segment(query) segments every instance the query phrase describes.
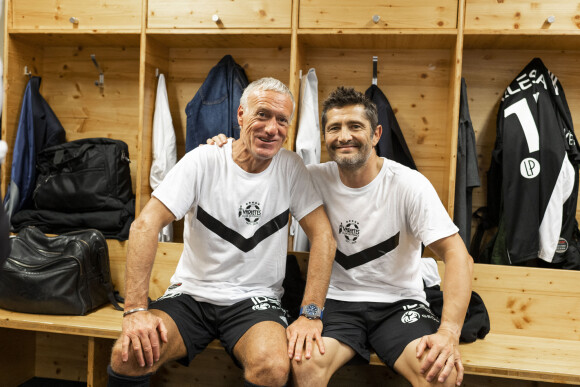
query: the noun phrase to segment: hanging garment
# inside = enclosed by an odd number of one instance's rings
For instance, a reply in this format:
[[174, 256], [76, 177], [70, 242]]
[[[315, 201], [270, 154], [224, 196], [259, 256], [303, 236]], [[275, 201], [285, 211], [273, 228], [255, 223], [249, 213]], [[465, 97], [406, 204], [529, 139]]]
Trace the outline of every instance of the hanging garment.
[[[299, 109], [299, 118], [298, 131], [296, 141], [296, 152], [303, 160], [306, 165], [320, 163], [321, 153], [321, 142], [318, 109], [318, 82], [315, 69], [311, 68], [306, 75], [302, 78], [301, 93], [301, 97]], [[309, 251], [309, 240], [297, 221], [293, 217], [290, 234], [294, 236], [293, 247], [293, 251]]]
[[567, 260], [576, 262], [580, 270], [580, 261], [574, 235], [579, 229], [575, 218], [578, 189], [578, 166], [580, 154], [563, 88], [557, 77], [548, 70], [539, 58], [534, 58], [510, 84], [505, 91], [498, 111], [496, 140], [488, 176], [488, 221], [494, 225], [499, 225], [499, 231], [496, 235], [491, 259], [493, 263], [518, 264], [537, 258], [554, 264]]
[[413, 169], [417, 170], [416, 166], [390, 104], [386, 97], [377, 85], [372, 85], [366, 90], [365, 95], [369, 98], [376, 104], [378, 111], [378, 120], [383, 129], [382, 135], [376, 147], [377, 154], [381, 157], [385, 157]]
[[238, 65], [230, 55], [225, 55], [216, 66], [212, 68], [204, 82], [194, 97], [187, 105], [185, 110], [187, 118], [186, 125], [186, 153], [203, 143], [204, 145], [207, 139], [222, 133], [229, 137], [239, 139], [239, 126], [237, 120], [237, 111], [242, 93], [248, 83], [246, 75], [242, 67]]
[[[159, 77], [155, 105], [155, 110], [153, 120], [153, 160], [150, 175], [150, 185], [153, 190], [161, 183], [168, 172], [176, 163], [177, 158], [176, 147], [176, 139], [170, 111], [165, 79], [164, 75], [160, 73]], [[171, 223], [163, 228], [159, 235], [159, 241], [165, 242], [169, 242], [173, 241], [173, 228]]]
[[460, 111], [458, 133], [456, 174], [455, 193], [454, 222], [459, 229], [459, 234], [468, 248], [471, 237], [472, 197], [473, 188], [481, 186], [478, 168], [475, 135], [469, 111], [465, 78], [461, 79]]
[[31, 200], [36, 181], [36, 155], [45, 148], [65, 142], [65, 131], [54, 113], [39, 91], [41, 78], [32, 76], [28, 83], [24, 94], [20, 118], [14, 148], [11, 173], [11, 180], [4, 201], [4, 206], [9, 218], [22, 209], [32, 207]]

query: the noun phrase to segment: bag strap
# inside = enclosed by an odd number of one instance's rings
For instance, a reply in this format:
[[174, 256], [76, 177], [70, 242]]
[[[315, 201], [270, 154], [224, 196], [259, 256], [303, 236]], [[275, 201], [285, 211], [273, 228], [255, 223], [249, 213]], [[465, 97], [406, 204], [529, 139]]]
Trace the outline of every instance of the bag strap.
[[114, 290], [112, 286], [112, 284], [108, 289], [107, 293], [109, 300], [112, 305], [116, 310], [120, 311], [125, 310], [117, 303], [124, 303], [124, 298], [120, 296], [119, 292]]
[[94, 144], [83, 144], [78, 150], [77, 152], [70, 157], [65, 158], [65, 153], [67, 153], [64, 149], [60, 149], [55, 152], [53, 160], [54, 165], [58, 166], [69, 162], [76, 159], [80, 158], [86, 151], [94, 146]]

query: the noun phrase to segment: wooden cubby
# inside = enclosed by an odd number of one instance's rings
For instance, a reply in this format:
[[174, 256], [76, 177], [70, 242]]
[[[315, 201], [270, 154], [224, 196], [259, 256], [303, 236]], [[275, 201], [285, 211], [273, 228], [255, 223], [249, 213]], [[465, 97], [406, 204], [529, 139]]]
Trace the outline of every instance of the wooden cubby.
[[[4, 90], [2, 137], [10, 145], [6, 161], [2, 166], [1, 193], [6, 192], [23, 94], [28, 80], [25, 70], [42, 77], [41, 92], [65, 127], [68, 140], [102, 136], [124, 140], [129, 146], [132, 176], [138, 213], [150, 197], [149, 174], [151, 163], [152, 125], [157, 84], [156, 72], [165, 74], [170, 107], [176, 133], [178, 158], [184, 155], [186, 124], [185, 107], [200, 87], [211, 68], [228, 53], [243, 67], [250, 81], [268, 75], [286, 82], [299, 102], [300, 75], [315, 67], [319, 83], [319, 104], [338, 85], [352, 86], [363, 92], [371, 85], [373, 56], [378, 56], [378, 84], [392, 105], [418, 169], [430, 180], [449, 213], [453, 215], [460, 80], [466, 78], [471, 114], [475, 130], [482, 187], [474, 190], [474, 209], [485, 204], [486, 174], [494, 142], [497, 111], [503, 90], [533, 57], [539, 57], [562, 82], [575, 124], [580, 123], [580, 2], [560, 0], [540, 3], [526, 0], [444, 0], [440, 1], [364, 0], [353, 2], [342, 0], [218, 0], [210, 2], [198, 0], [86, 0], [80, 7], [75, 0], [5, 0]], [[51, 375], [53, 367], [40, 351], [66, 362], [57, 338], [39, 336], [26, 347], [36, 351], [37, 366], [45, 370], [41, 375]], [[104, 88], [94, 86], [99, 74], [89, 56], [93, 53], [104, 71]], [[168, 367], [161, 374], [165, 380], [189, 380], [184, 376]], [[293, 150], [297, 130], [295, 117], [285, 147]], [[198, 360], [202, 375], [212, 357], [227, 357], [222, 353]], [[228, 365], [221, 385], [227, 385], [236, 370]], [[82, 351], [97, 344], [77, 339]], [[79, 379], [79, 375], [66, 373], [62, 379]], [[175, 235], [179, 238], [182, 225], [177, 226]], [[357, 371], [346, 371], [342, 375], [356, 375]], [[329, 159], [323, 147], [323, 161]], [[373, 385], [370, 379], [363, 385]]]

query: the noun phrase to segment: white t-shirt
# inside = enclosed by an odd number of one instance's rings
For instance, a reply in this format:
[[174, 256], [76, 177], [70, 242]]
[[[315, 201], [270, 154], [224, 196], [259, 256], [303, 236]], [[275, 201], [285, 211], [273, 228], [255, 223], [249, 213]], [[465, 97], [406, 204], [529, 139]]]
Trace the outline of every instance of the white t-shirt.
[[322, 199], [314, 188], [309, 175], [299, 156], [292, 152], [282, 149], [277, 153], [266, 170], [256, 174], [246, 172], [232, 160], [232, 141], [220, 148], [216, 146], [202, 146], [188, 152], [170, 172], [153, 194], [179, 219], [185, 217], [184, 234], [184, 249], [166, 296], [178, 293], [190, 294], [198, 301], [221, 305], [229, 305], [256, 296], [280, 298], [283, 294], [282, 283], [285, 273], [288, 227], [288, 210], [299, 220], [321, 205]]
[[340, 180], [337, 164], [333, 162], [308, 166], [313, 182], [321, 194], [337, 244], [337, 254], [334, 264], [327, 298], [353, 302], [385, 302], [389, 303], [408, 298], [426, 302], [421, 273], [421, 241], [426, 245], [459, 231], [447, 213], [430, 182], [418, 172], [385, 158], [383, 166], [376, 178], [365, 187], [353, 189], [346, 186]]

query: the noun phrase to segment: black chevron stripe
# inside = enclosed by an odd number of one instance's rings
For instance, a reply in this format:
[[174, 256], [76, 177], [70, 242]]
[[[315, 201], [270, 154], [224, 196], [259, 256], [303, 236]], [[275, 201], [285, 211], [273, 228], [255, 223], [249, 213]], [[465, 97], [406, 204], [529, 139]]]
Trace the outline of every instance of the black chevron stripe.
[[348, 256], [337, 249], [335, 261], [347, 270], [367, 263], [378, 258], [379, 258], [393, 250], [399, 245], [399, 239], [400, 231], [397, 234], [386, 240], [374, 246]]
[[239, 249], [245, 252], [251, 251], [253, 249], [261, 242], [287, 225], [289, 217], [289, 209], [269, 221], [258, 229], [252, 237], [246, 238], [235, 231], [226, 226], [221, 222], [210, 215], [200, 206], [197, 207], [197, 218], [203, 225], [223, 239], [231, 243]]

